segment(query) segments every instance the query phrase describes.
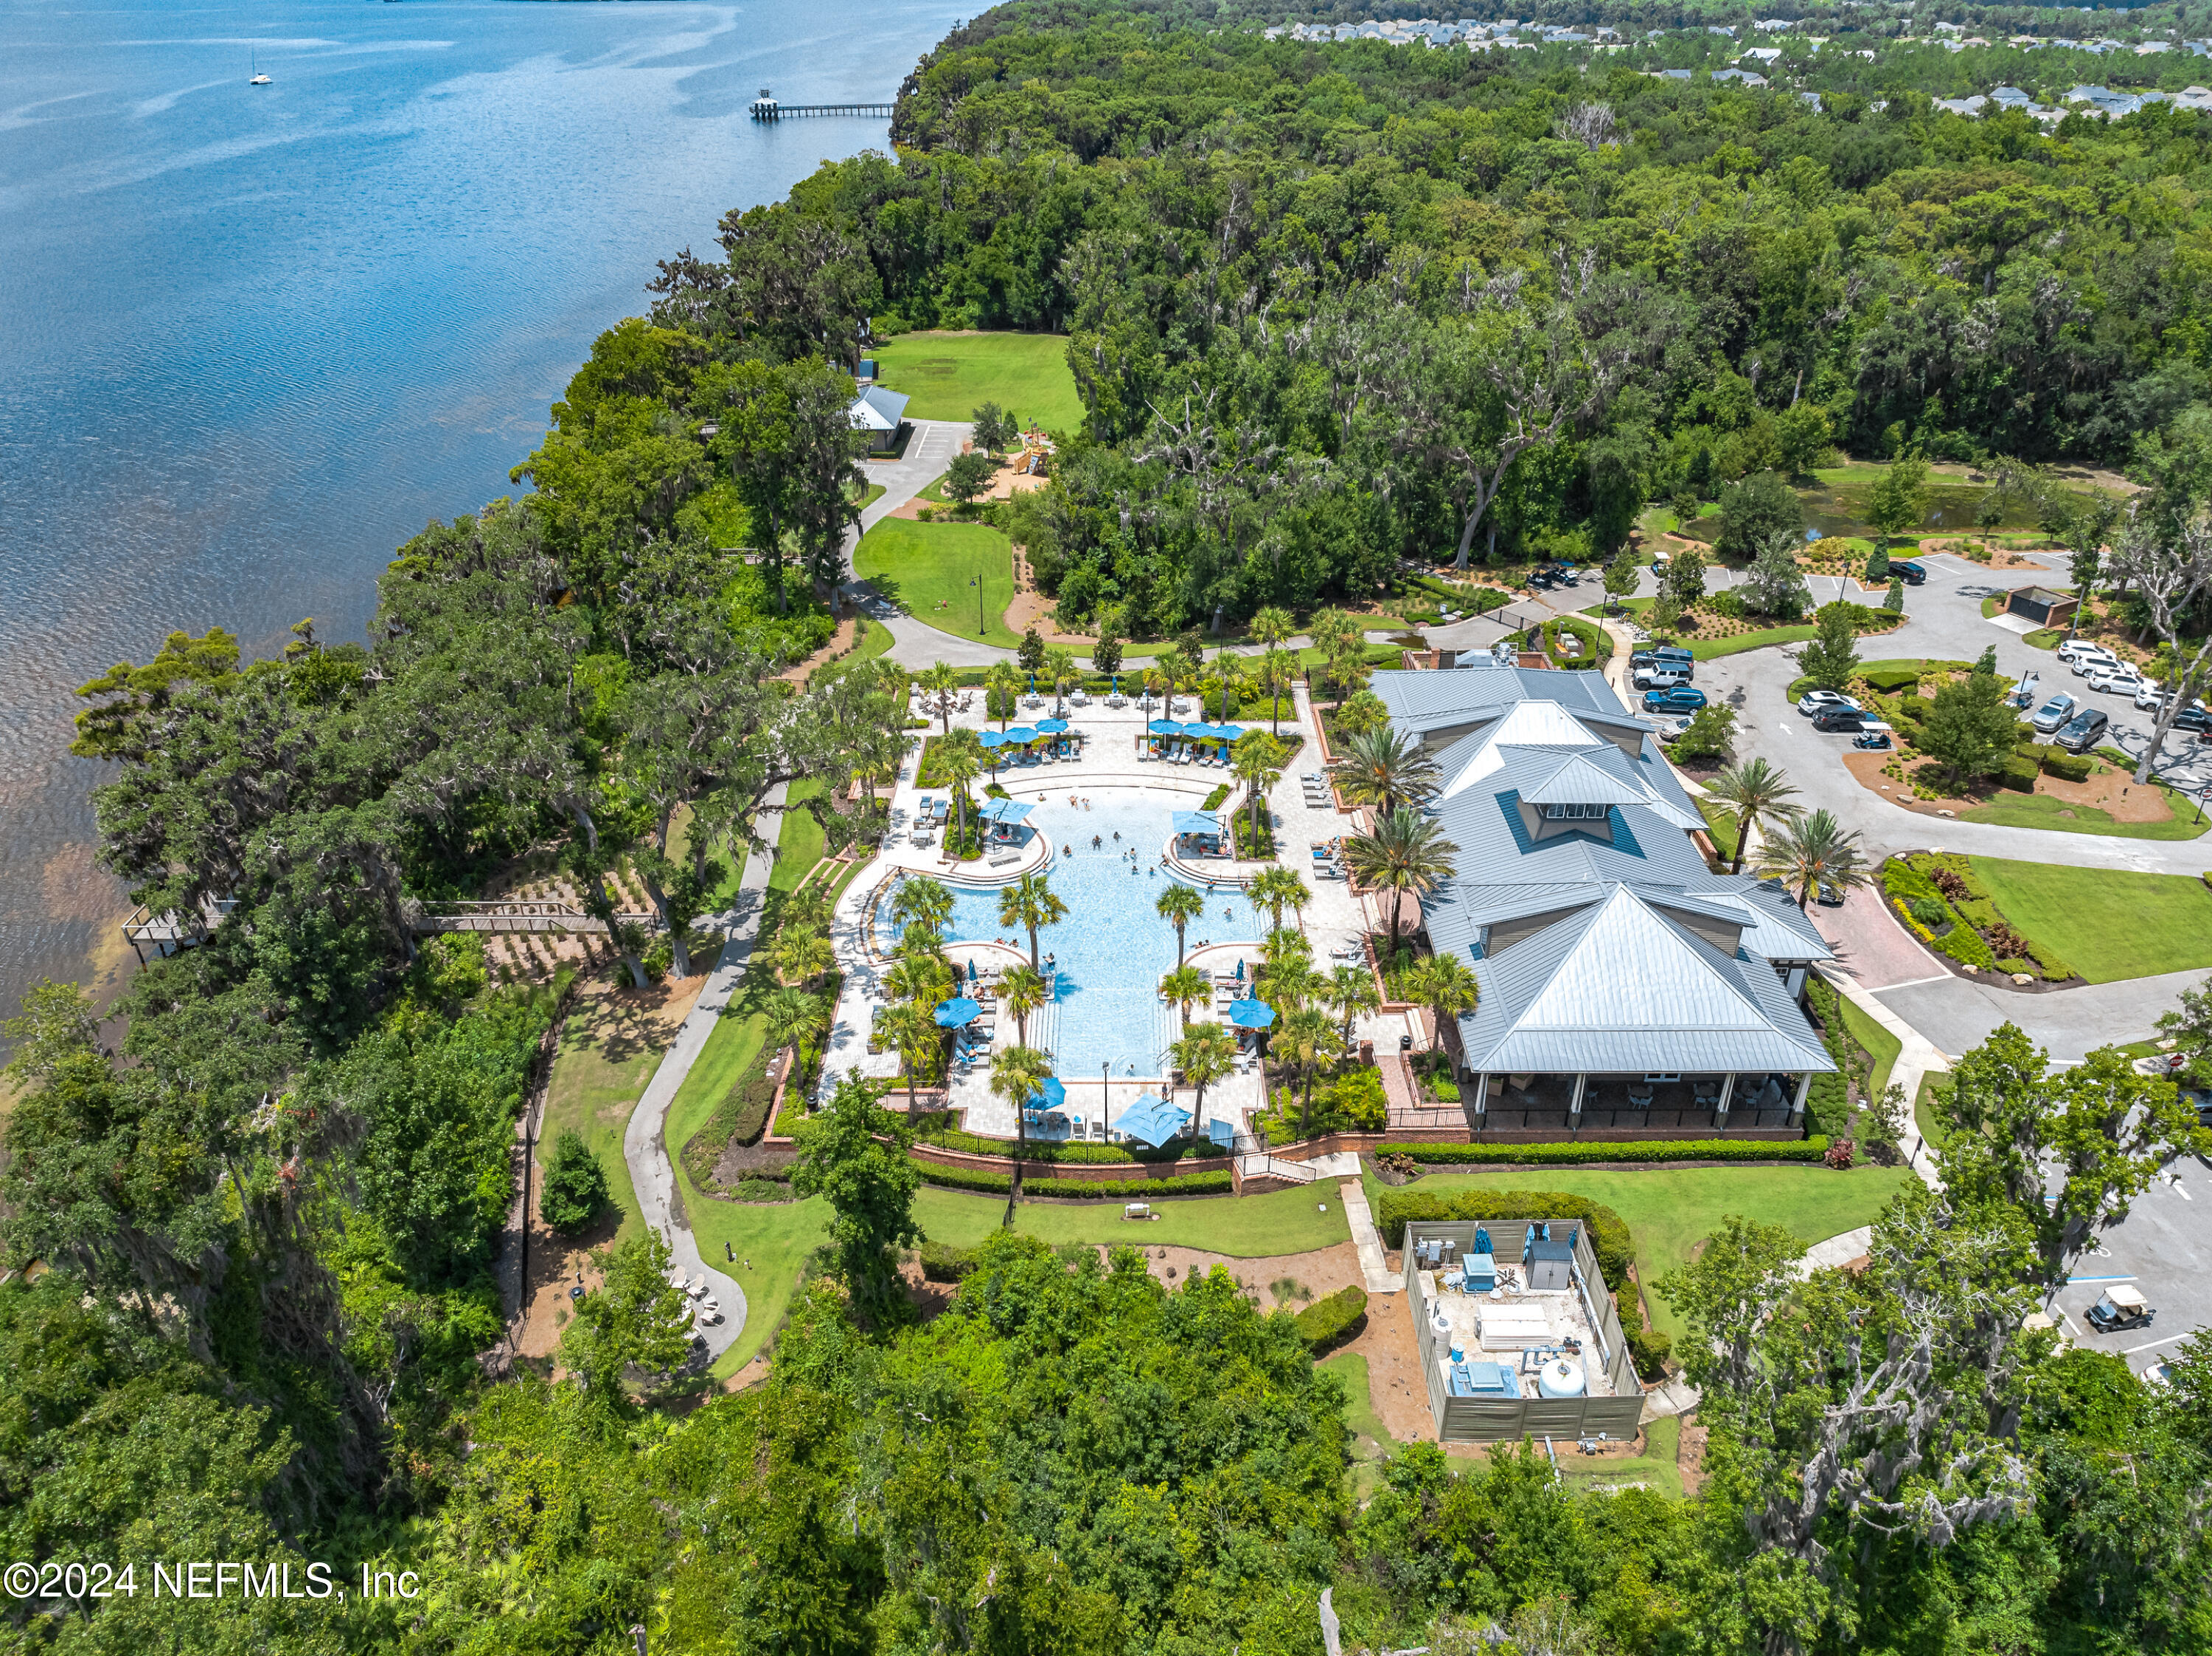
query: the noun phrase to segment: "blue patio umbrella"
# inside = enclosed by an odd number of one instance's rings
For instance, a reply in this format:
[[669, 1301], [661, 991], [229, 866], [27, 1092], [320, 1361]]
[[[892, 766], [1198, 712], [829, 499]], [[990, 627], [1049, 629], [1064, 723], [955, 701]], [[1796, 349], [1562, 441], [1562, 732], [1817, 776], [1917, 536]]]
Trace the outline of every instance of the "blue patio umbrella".
[[1240, 982], [1244, 979], [1244, 966], [1240, 957], [1236, 962], [1233, 975], [1234, 980]]
[[972, 957], [967, 964], [967, 977], [969, 981], [973, 982], [977, 980], [978, 974], [975, 961]]
[[963, 1027], [975, 1019], [983, 1010], [975, 999], [959, 996], [942, 1002], [935, 1008], [935, 1020], [939, 1026], [950, 1028]]
[[1255, 999], [1244, 999], [1232, 1003], [1230, 1010], [1231, 1023], [1241, 1028], [1264, 1029], [1270, 1028], [1275, 1020], [1275, 1010], [1264, 1002]]
[[1224, 740], [1233, 743], [1241, 738], [1245, 732], [1243, 727], [1234, 725], [1221, 725], [1214, 727], [1215, 731]]
[[1177, 722], [1163, 719], [1151, 721], [1147, 727], [1149, 734], [1160, 737], [1174, 737], [1184, 734], [1184, 726]]
[[1057, 1078], [1048, 1077], [1041, 1084], [1040, 1092], [1031, 1095], [1026, 1104], [1033, 1106], [1042, 1101], [1048, 1109], [1060, 1109], [1064, 1106], [1066, 1099], [1065, 1085]]
[[1116, 1125], [1124, 1135], [1155, 1146], [1164, 1143], [1190, 1119], [1190, 1112], [1175, 1106], [1147, 1092], [1118, 1119]]
[[1003, 733], [1002, 743], [1010, 745], [1025, 744], [1036, 740], [1038, 731], [1028, 726], [1015, 726]]
[[980, 743], [985, 749], [994, 749], [1005, 744], [1005, 739], [999, 732], [985, 730], [980, 735]]
[[1036, 727], [1041, 733], [1057, 734], [1066, 731], [1070, 728], [1068, 721], [1055, 718], [1040, 720]]

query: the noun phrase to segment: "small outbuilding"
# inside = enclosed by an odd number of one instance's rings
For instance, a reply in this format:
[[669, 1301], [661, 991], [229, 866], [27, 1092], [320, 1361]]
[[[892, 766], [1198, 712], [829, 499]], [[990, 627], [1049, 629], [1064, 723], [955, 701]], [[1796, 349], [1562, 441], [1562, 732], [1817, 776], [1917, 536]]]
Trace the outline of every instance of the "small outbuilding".
[[897, 450], [906, 425], [902, 415], [909, 397], [872, 384], [857, 395], [848, 409], [854, 428], [869, 435], [869, 453], [882, 456]]
[[2007, 613], [2029, 619], [2045, 628], [2069, 625], [2079, 607], [2076, 597], [2037, 585], [2012, 590], [2004, 606]]

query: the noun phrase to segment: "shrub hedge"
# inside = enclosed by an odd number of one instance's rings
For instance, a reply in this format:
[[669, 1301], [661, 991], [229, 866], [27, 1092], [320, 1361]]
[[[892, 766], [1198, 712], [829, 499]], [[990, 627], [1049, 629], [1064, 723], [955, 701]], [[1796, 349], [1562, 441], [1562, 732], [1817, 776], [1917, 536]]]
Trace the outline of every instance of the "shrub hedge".
[[[1220, 1154], [1219, 1147], [1206, 1140], [1175, 1140], [1170, 1146], [1134, 1152], [1121, 1145], [1029, 1140], [1020, 1156], [1024, 1162], [1048, 1164], [1120, 1165], [1134, 1163], [1171, 1164], [1187, 1156]], [[917, 1141], [951, 1150], [971, 1154], [1012, 1157], [1018, 1149], [1012, 1141], [976, 1136], [942, 1125], [948, 1119], [939, 1113], [934, 1123], [916, 1131]]]
[[2016, 756], [2008, 761], [1996, 779], [2002, 788], [2024, 792], [2032, 792], [2041, 768], [2033, 758]]
[[1608, 1162], [1818, 1161], [1824, 1146], [1812, 1140], [1770, 1142], [1717, 1139], [1711, 1140], [1645, 1140], [1626, 1142], [1570, 1142], [1520, 1144], [1382, 1143], [1374, 1147], [1373, 1156], [1400, 1155], [1420, 1163], [1434, 1165], [1496, 1165], [1571, 1166]]
[[2071, 782], [2080, 782], [2087, 780], [2093, 768], [2093, 761], [2087, 755], [2078, 755], [2067, 753], [2062, 749], [2054, 749], [2042, 762], [2042, 770], [2053, 777]]
[[1367, 1323], [1367, 1293], [1360, 1285], [1352, 1284], [1310, 1306], [1294, 1318], [1295, 1331], [1314, 1356], [1318, 1358], [1357, 1338]]
[[[1486, 1223], [1546, 1219], [1579, 1221], [1589, 1227], [1591, 1242], [1607, 1287], [1619, 1289], [1635, 1256], [1630, 1228], [1614, 1210], [1586, 1198], [1563, 1192], [1539, 1191], [1469, 1191], [1444, 1195], [1414, 1190], [1392, 1190], [1384, 1192], [1376, 1221], [1386, 1246], [1395, 1249], [1403, 1247], [1407, 1223], [1419, 1220], [1471, 1221]], [[1492, 1237], [1499, 1253], [1517, 1259], [1519, 1238]]]
[[1633, 1283], [1625, 1285], [1614, 1296], [1624, 1336], [1639, 1378], [1650, 1382], [1663, 1379], [1671, 1353], [1671, 1337], [1650, 1326], [1644, 1314], [1641, 1298]]
[[[1024, 1193], [1042, 1198], [1061, 1198], [1106, 1201], [1140, 1200], [1156, 1197], [1231, 1193], [1234, 1186], [1231, 1174], [1225, 1171], [1157, 1179], [1097, 1180], [1024, 1177]], [[1007, 1194], [1011, 1187], [1011, 1175], [948, 1168], [916, 1159], [924, 1182], [938, 1186], [993, 1194]]]
[[979, 1263], [977, 1251], [937, 1240], [924, 1240], [919, 1250], [921, 1265], [926, 1280], [939, 1283], [957, 1283], [971, 1273]]

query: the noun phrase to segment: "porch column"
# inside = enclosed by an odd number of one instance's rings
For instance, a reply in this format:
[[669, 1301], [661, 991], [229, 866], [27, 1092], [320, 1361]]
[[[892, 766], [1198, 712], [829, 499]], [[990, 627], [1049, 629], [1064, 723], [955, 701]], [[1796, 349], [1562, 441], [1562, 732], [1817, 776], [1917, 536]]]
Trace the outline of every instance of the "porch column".
[[1586, 1071], [1577, 1074], [1572, 1098], [1570, 1107], [1571, 1117], [1579, 1118], [1583, 1111], [1587, 1077]]
[[1735, 1073], [1729, 1072], [1724, 1075], [1715, 1112], [1715, 1125], [1717, 1130], [1724, 1131], [1732, 1098]]
[[1808, 1091], [1811, 1071], [1802, 1072], [1792, 1105], [1791, 1125], [1795, 1125], [1801, 1120], [1804, 1112]]
[[1486, 1117], [1488, 1072], [1481, 1072], [1474, 1075], [1474, 1081], [1476, 1114]]

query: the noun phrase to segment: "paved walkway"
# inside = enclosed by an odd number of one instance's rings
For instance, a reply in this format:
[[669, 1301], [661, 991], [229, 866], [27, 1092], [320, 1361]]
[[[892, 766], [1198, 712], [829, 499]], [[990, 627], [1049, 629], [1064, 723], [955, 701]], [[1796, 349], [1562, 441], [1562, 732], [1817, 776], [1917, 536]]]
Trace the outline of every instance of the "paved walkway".
[[1364, 1285], [1370, 1293], [1398, 1293], [1404, 1289], [1403, 1275], [1388, 1270], [1387, 1257], [1365, 1196], [1364, 1185], [1357, 1177], [1341, 1181], [1339, 1189], [1364, 1278]]
[[[759, 931], [772, 858], [751, 856], [741, 876], [738, 900], [730, 913], [725, 945], [707, 984], [629, 1119], [623, 1143], [625, 1160], [646, 1224], [669, 1240], [675, 1270], [690, 1277], [703, 1276], [724, 1316], [720, 1324], [701, 1330], [711, 1358], [718, 1358], [738, 1339], [748, 1315], [747, 1296], [734, 1279], [704, 1262], [687, 1219], [678, 1216], [672, 1168], [663, 1131], [666, 1112], [742, 980]], [[780, 829], [781, 811], [763, 811], [758, 827], [772, 842]], [[772, 808], [784, 804], [781, 786], [769, 797]]]

